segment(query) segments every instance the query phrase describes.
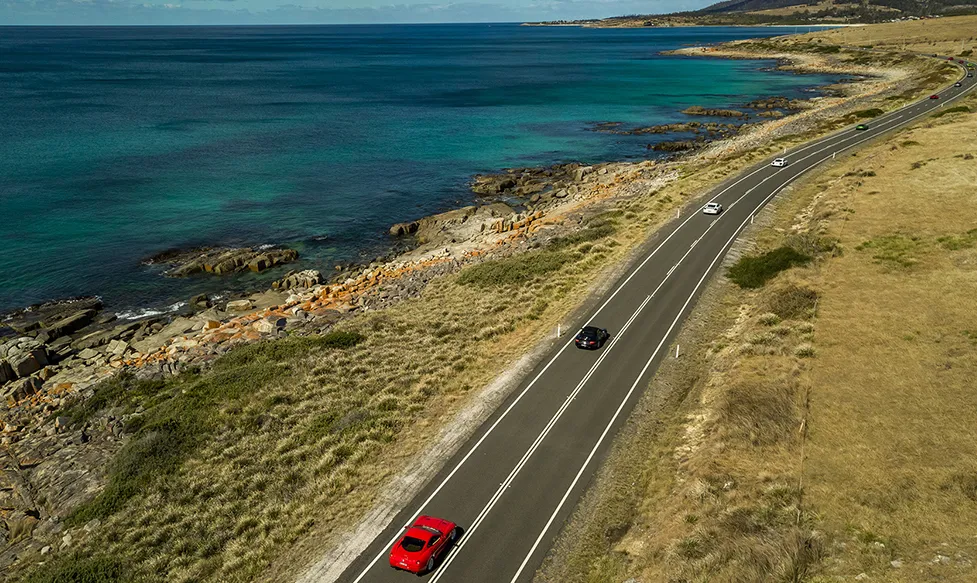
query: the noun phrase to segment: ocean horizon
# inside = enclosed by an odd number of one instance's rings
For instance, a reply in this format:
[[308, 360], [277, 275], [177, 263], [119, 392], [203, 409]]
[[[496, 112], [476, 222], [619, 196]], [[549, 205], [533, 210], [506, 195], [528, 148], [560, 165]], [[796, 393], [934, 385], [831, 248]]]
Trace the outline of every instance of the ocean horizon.
[[[783, 34], [783, 29], [764, 27], [704, 27], [653, 29], [595, 29], [571, 27], [524, 27], [516, 23], [477, 24], [56, 27], [0, 27], [0, 110], [5, 114], [0, 129], [0, 275], [0, 311], [78, 295], [99, 295], [109, 310], [140, 314], [174, 304], [195, 294], [259, 289], [289, 269], [317, 268], [327, 275], [337, 263], [366, 261], [390, 249], [389, 225], [478, 201], [467, 186], [472, 174], [574, 161], [592, 163], [660, 157], [647, 146], [675, 136], [610, 134], [594, 131], [598, 123], [620, 122], [623, 129], [691, 120], [680, 111], [692, 105], [724, 109], [769, 96], [807, 97], [839, 76], [794, 74], [775, 70], [773, 62], [663, 56], [660, 52], [684, 46]], [[300, 251], [299, 262], [259, 274], [168, 278], [141, 260], [166, 249], [205, 246], [255, 246], [264, 244], [286, 245]]]

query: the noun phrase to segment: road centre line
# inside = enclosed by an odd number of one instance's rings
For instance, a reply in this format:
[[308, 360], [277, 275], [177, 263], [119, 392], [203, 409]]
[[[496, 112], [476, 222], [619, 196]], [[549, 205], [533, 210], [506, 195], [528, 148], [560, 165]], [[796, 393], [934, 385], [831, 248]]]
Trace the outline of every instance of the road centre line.
[[[569, 340], [533, 379], [505, 410], [435, 489], [406, 523], [405, 527], [410, 526], [423, 510], [453, 477], [508, 414], [569, 346], [573, 340]], [[691, 213], [688, 218], [676, 227], [628, 276], [586, 322], [589, 324], [671, 238], [691, 220], [695, 217], [697, 213]], [[388, 549], [400, 536], [399, 531], [380, 551], [360, 573], [353, 583], [359, 583], [379, 560], [384, 556]], [[854, 132], [849, 129], [833, 135], [826, 136], [792, 151], [787, 155], [793, 155], [844, 136], [846, 132]], [[714, 200], [745, 180], [769, 167], [764, 164], [727, 186], [713, 197]], [[846, 150], [869, 139], [873, 139], [878, 136], [878, 132], [841, 150]], [[968, 91], [962, 91], [951, 98], [947, 101], [955, 100]], [[926, 114], [928, 110], [908, 120], [911, 121]], [[730, 208], [744, 198], [741, 197], [731, 204]], [[916, 106], [926, 105], [926, 101], [919, 101]], [[881, 118], [892, 116], [895, 111]], [[796, 174], [795, 178], [806, 171]], [[847, 141], [845, 137], [841, 142]]]

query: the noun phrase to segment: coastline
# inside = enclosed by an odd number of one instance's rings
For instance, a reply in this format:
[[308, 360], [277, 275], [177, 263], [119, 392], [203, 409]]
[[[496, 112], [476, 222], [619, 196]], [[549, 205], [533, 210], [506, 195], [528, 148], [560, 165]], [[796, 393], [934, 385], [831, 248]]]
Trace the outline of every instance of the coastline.
[[572, 27], [595, 28], [724, 28], [728, 27], [741, 28], [801, 28], [799, 27], [829, 29], [833, 28], [860, 27], [869, 26], [862, 23], [829, 23], [782, 24], [763, 23], [751, 24], [707, 24], [685, 23], [673, 23], [658, 25], [638, 26], [603, 24], [599, 21], [581, 21], [579, 22], [522, 22], [519, 26], [536, 27]]
[[[548, 198], [508, 192], [480, 192], [482, 204], [455, 209], [391, 226], [391, 234], [413, 235], [406, 243], [403, 237], [392, 237], [390, 254], [381, 261], [349, 266], [324, 276], [319, 272], [291, 290], [286, 286], [243, 292], [224, 292], [139, 311], [100, 314], [102, 321], [92, 318], [81, 337], [72, 336], [45, 360], [59, 362], [61, 371], [46, 378], [61, 396], [85, 389], [120, 370], [153, 368], [158, 373], [176, 373], [187, 366], [202, 365], [236, 345], [281, 335], [286, 328], [297, 333], [320, 332], [353, 313], [379, 309], [417, 294], [428, 280], [477, 262], [522, 251], [538, 231], [561, 230], [561, 225], [579, 223], [579, 215], [609, 196], [617, 187], [639, 175], [654, 175], [658, 186], [674, 180], [681, 166], [720, 159], [788, 134], [810, 132], [813, 121], [854, 98], [878, 94], [907, 76], [891, 70], [862, 66], [860, 82], [828, 85], [843, 96], [804, 99], [800, 109], [777, 119], [760, 118], [744, 131], [723, 139], [702, 141], [693, 148], [656, 160], [637, 162], [609, 162], [587, 166], [575, 164], [529, 169], [510, 169], [484, 176], [485, 180], [505, 180], [517, 171], [534, 170], [543, 183], [535, 192], [548, 192]], [[723, 45], [677, 49], [666, 54], [700, 57], [759, 60], [776, 59], [780, 70], [808, 73], [851, 74], [852, 68], [832, 62], [828, 56], [786, 52], [760, 53], [743, 46], [754, 41], [750, 39]], [[92, 355], [90, 351], [117, 341], [126, 342], [127, 348], [116, 347], [113, 355]], [[545, 176], [559, 166], [570, 166], [573, 175], [550, 180]], [[134, 324], [147, 328], [145, 337], [130, 334]], [[286, 272], [280, 281], [285, 279], [305, 272]], [[117, 319], [126, 321], [123, 325], [108, 326]], [[28, 397], [22, 389], [17, 395]]]
[[[722, 162], [739, 163], [754, 150], [779, 141], [802, 140], [806, 132], [831, 131], [830, 124], [859, 107], [886, 94], [904, 91], [898, 84], [910, 80], [912, 75], [892, 73], [889, 78], [872, 78], [841, 86], [851, 94], [816, 99], [800, 112], [750, 127], [744, 134], [711, 143], [679, 159], [659, 162], [613, 162], [573, 168], [563, 188], [551, 188], [552, 193], [565, 192], [546, 203], [526, 210], [490, 205], [457, 209], [412, 222], [426, 222], [427, 241], [390, 261], [366, 265], [340, 282], [250, 295], [247, 308], [237, 313], [227, 306], [208, 306], [193, 315], [176, 317], [152, 333], [133, 341], [116, 336], [82, 350], [58, 364], [54, 373], [11, 405], [9, 424], [20, 429], [5, 433], [6, 444], [30, 441], [53, 410], [87, 396], [96, 382], [124, 371], [148, 377], [174, 374], [189, 368], [205, 366], [235, 346], [293, 335], [316, 334], [331, 329], [336, 323], [356, 315], [385, 308], [417, 295], [431, 281], [478, 262], [519, 254], [556, 237], [566, 237], [584, 227], [585, 219], [606, 209], [611, 202], [676, 184], [689, 169], [715, 168]], [[831, 64], [827, 55], [808, 58], [783, 52], [783, 59], [797, 59], [780, 66], [802, 68], [832, 67], [851, 75], [851, 68]], [[781, 58], [769, 56], [737, 57], [740, 51], [724, 49], [682, 49], [690, 56], [741, 58]], [[885, 73], [878, 69], [864, 68], [860, 74]], [[89, 358], [79, 358], [87, 349]]]

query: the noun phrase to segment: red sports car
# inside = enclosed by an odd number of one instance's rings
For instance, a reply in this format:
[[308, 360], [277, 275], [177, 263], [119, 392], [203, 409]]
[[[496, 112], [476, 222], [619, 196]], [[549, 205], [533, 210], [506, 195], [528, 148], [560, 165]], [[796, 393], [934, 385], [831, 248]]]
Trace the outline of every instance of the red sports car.
[[930, 96], [930, 99], [939, 99], [939, 95], [934, 94]]
[[389, 558], [389, 563], [393, 568], [406, 570], [416, 574], [420, 574], [433, 571], [436, 560], [444, 556], [458, 536], [458, 530], [457, 525], [449, 521], [429, 516], [419, 516], [413, 524], [395, 544], [391, 550]]

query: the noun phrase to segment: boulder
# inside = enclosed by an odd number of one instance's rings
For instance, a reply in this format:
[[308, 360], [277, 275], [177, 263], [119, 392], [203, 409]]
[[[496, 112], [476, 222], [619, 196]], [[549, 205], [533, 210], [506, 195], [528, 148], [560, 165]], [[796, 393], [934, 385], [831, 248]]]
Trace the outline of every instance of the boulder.
[[0, 360], [0, 385], [2, 385], [17, 378], [15, 371], [7, 360]]
[[47, 332], [49, 339], [54, 339], [71, 334], [90, 324], [93, 320], [97, 313], [95, 309], [85, 309], [74, 313], [47, 326], [45, 330]]
[[129, 344], [125, 341], [116, 339], [111, 341], [108, 345], [107, 350], [110, 354], [117, 356], [122, 356], [129, 348]]
[[226, 306], [226, 310], [234, 312], [241, 312], [248, 311], [252, 309], [252, 303], [250, 299], [243, 299], [239, 300], [229, 301]]
[[573, 175], [574, 182], [582, 182], [583, 178], [594, 169], [590, 166], [580, 167], [574, 170]]
[[287, 322], [285, 318], [273, 316], [269, 316], [253, 323], [252, 327], [259, 332], [265, 334], [272, 333], [285, 328]]
[[320, 272], [316, 270], [305, 270], [301, 271], [289, 271], [282, 279], [272, 283], [272, 288], [278, 290], [302, 288], [300, 289], [307, 289], [322, 284], [323, 280]]
[[389, 232], [391, 236], [403, 236], [415, 234], [419, 226], [418, 221], [406, 222], [398, 223], [390, 227]]
[[209, 308], [212, 305], [207, 295], [208, 294], [199, 294], [194, 296], [189, 299], [188, 303], [191, 307], [203, 309]]
[[71, 347], [77, 350], [81, 350], [98, 347], [108, 343], [118, 335], [114, 330], [102, 330], [93, 332], [71, 342]]
[[40, 370], [49, 363], [47, 357], [46, 349], [42, 346], [27, 349], [8, 356], [11, 366], [18, 377], [24, 378]]

